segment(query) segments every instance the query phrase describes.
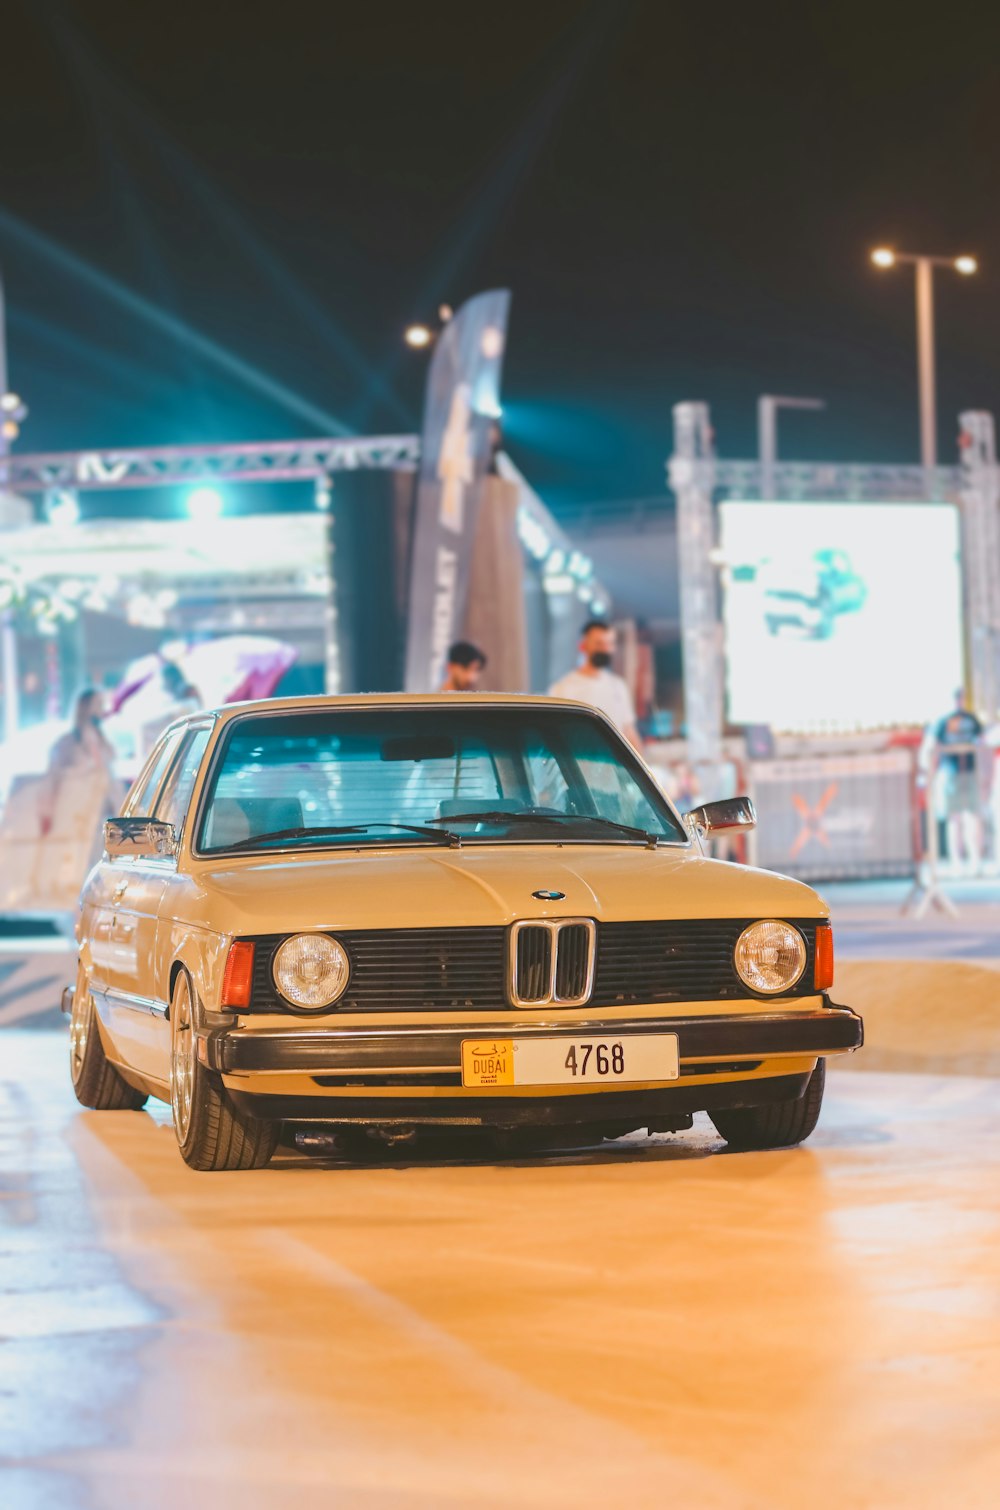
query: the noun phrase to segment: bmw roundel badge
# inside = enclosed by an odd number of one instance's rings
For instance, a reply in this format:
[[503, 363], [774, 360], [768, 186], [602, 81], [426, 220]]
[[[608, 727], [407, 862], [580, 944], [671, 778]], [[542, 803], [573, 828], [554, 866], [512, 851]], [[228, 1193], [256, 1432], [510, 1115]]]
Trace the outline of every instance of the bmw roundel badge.
[[563, 900], [566, 894], [557, 890], [538, 889], [531, 894], [536, 899], [541, 900], [554, 901]]

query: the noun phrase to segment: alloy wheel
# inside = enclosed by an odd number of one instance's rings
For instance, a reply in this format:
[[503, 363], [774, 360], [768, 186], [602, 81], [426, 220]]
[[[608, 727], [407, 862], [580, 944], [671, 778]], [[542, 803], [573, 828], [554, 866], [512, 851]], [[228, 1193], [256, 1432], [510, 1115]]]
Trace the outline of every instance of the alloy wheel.
[[182, 973], [178, 978], [171, 1007], [171, 1015], [173, 1023], [170, 1082], [171, 1104], [177, 1137], [182, 1144], [187, 1140], [191, 1123], [194, 1091], [196, 1044], [192, 1018], [190, 986], [186, 975]]
[[89, 992], [78, 986], [74, 993], [70, 1019], [70, 1068], [73, 1085], [77, 1084], [83, 1071], [88, 1041], [92, 1005]]

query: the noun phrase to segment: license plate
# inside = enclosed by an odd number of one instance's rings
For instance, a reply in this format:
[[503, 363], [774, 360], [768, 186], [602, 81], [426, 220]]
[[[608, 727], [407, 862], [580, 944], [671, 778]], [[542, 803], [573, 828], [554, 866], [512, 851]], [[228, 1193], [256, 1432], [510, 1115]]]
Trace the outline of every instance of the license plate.
[[479, 1088], [503, 1086], [598, 1084], [607, 1086], [676, 1080], [679, 1076], [678, 1043], [677, 1034], [651, 1034], [616, 1037], [502, 1038], [469, 1039], [462, 1042], [462, 1086]]

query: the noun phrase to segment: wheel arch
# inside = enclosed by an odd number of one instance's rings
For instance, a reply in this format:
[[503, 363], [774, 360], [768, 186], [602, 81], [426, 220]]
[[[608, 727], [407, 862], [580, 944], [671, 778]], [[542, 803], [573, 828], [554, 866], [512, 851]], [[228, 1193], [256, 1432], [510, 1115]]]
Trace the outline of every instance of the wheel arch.
[[182, 971], [186, 971], [190, 976], [190, 971], [184, 960], [175, 958], [170, 967], [168, 985], [168, 1002], [172, 1002], [173, 995], [177, 980]]
[[190, 978], [198, 1010], [215, 1011], [221, 992], [222, 978], [230, 940], [229, 936], [173, 921], [166, 925], [158, 935], [158, 950], [162, 950], [158, 974], [162, 992], [168, 1003], [172, 998], [179, 972], [184, 969]]

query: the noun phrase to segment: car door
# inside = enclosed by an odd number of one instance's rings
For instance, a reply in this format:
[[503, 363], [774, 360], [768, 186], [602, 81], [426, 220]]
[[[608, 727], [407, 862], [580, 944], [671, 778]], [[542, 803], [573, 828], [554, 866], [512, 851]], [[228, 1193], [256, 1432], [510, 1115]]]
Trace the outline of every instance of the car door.
[[[134, 857], [104, 857], [92, 873], [82, 899], [81, 936], [88, 946], [91, 968], [91, 990], [104, 1026], [113, 1041], [114, 1051], [128, 1063], [132, 1013], [124, 1001], [130, 988], [119, 920], [120, 910], [135, 875], [136, 861]], [[159, 790], [180, 747], [185, 730], [179, 729], [166, 734], [157, 744], [127, 798], [122, 810], [124, 816], [151, 816]]]
[[[113, 937], [117, 969], [117, 997], [112, 1013], [127, 1062], [152, 1079], [165, 1080], [169, 1064], [169, 1032], [166, 985], [156, 974], [156, 937], [161, 899], [172, 876], [176, 873], [176, 854], [138, 857], [125, 862], [117, 885]], [[186, 725], [181, 732], [181, 738], [152, 803], [150, 817], [172, 824], [178, 836], [211, 729], [211, 725]]]

